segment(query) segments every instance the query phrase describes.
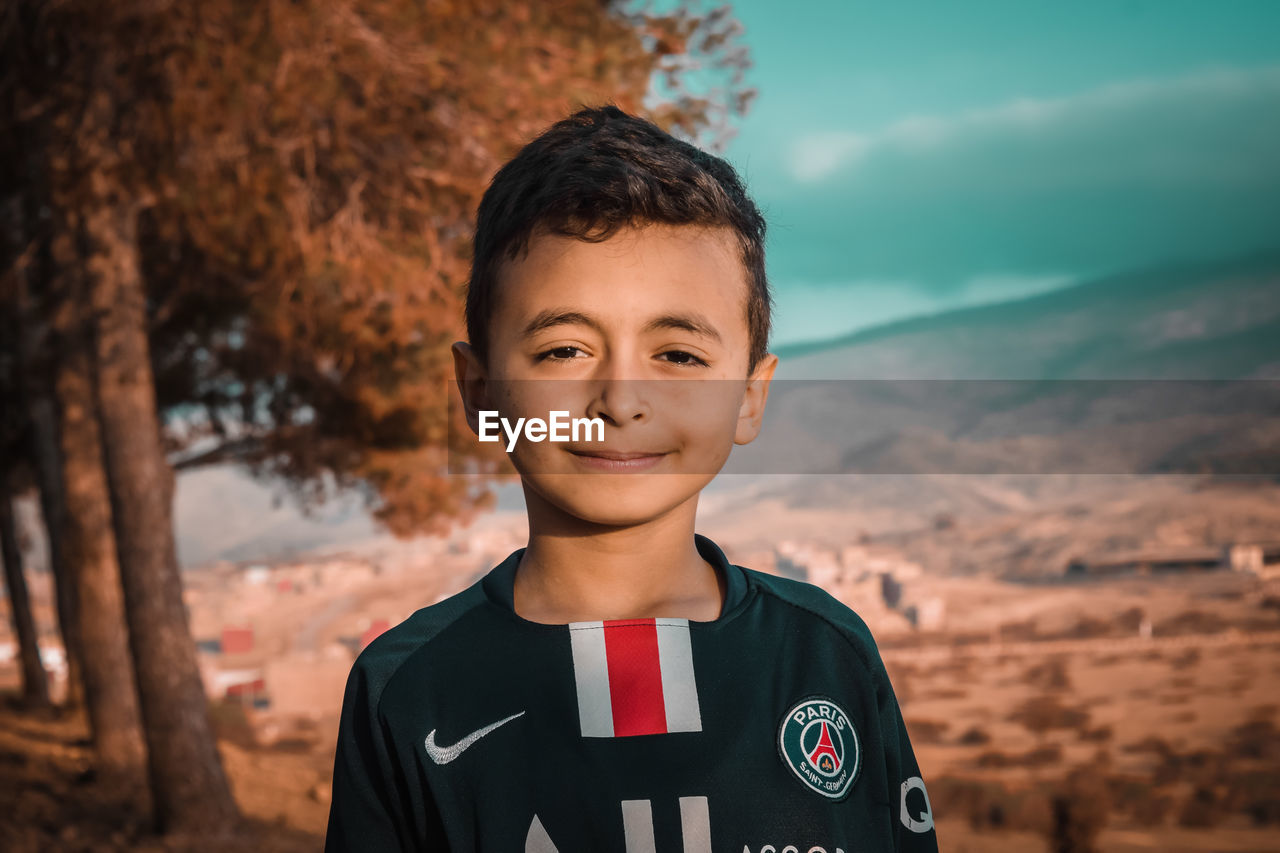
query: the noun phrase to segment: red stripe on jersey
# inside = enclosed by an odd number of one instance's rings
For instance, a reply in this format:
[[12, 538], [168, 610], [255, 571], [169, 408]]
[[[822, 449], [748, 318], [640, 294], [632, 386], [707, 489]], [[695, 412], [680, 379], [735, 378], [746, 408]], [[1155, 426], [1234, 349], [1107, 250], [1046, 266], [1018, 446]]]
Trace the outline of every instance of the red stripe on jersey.
[[603, 621], [609, 685], [615, 737], [667, 733], [667, 726], [659, 654], [656, 619]]

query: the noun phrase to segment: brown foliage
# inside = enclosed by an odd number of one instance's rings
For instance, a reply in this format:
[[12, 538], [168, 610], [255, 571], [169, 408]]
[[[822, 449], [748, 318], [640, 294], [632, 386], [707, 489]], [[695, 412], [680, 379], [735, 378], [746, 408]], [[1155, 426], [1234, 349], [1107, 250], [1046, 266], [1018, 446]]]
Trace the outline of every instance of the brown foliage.
[[[44, 158], [22, 191], [45, 196], [72, 224], [89, 201], [114, 186], [112, 204], [136, 212], [139, 250], [147, 284], [157, 394], [161, 406], [180, 417], [165, 435], [169, 452], [186, 451], [178, 467], [233, 460], [263, 478], [284, 480], [305, 509], [340, 489], [357, 490], [386, 528], [399, 535], [442, 530], [492, 504], [481, 478], [515, 473], [499, 448], [477, 442], [452, 401], [450, 342], [463, 338], [461, 298], [468, 271], [474, 210], [490, 177], [526, 140], [579, 105], [610, 101], [715, 149], [732, 134], [728, 117], [745, 114], [755, 93], [742, 82], [750, 63], [727, 5], [704, 14], [687, 3], [662, 14], [595, 0], [419, 2], [338, 0], [212, 0], [196, 4], [119, 3], [108, 6], [20, 0], [7, 22], [22, 59], [6, 66], [0, 89], [15, 93], [26, 139]], [[117, 123], [85, 130], [77, 118], [102, 96], [122, 104]], [[659, 95], [650, 84], [660, 77], [670, 94]]]
[[[449, 343], [461, 337], [461, 296], [468, 270], [472, 215], [490, 176], [522, 143], [578, 105], [609, 100], [641, 114], [655, 72], [678, 84], [690, 55], [740, 73], [746, 59], [732, 42], [734, 22], [719, 11], [702, 19], [682, 9], [667, 15], [628, 14], [589, 0], [513, 4], [469, 0], [450, 4], [325, 2], [242, 4], [225, 0], [180, 13], [175, 23], [182, 45], [170, 65], [176, 97], [170, 117], [182, 167], [168, 190], [182, 240], [248, 296], [244, 334], [220, 347], [229, 375], [254, 388], [251, 406], [215, 386], [210, 409], [237, 402], [239, 419], [256, 427], [262, 443], [252, 462], [255, 473], [282, 477], [316, 500], [324, 494], [318, 476], [331, 470], [342, 485], [363, 484], [376, 518], [397, 535], [439, 529], [449, 516], [467, 516], [492, 502], [471, 477], [446, 477], [444, 472], [513, 473], [503, 453], [477, 443], [452, 400]], [[739, 113], [750, 100], [740, 88], [720, 99], [683, 96], [654, 108], [654, 119], [671, 129], [705, 130], [727, 97]]]

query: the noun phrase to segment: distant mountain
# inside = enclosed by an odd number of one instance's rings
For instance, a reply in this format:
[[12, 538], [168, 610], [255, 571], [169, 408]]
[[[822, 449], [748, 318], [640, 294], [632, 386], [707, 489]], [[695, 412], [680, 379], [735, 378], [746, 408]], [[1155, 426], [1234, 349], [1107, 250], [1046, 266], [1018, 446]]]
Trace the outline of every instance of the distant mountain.
[[781, 351], [761, 436], [753, 444], [735, 449], [726, 472], [749, 474], [1019, 474], [1280, 473], [1280, 251], [1232, 261], [1118, 275], [1049, 294], [899, 322], [832, 341]]
[[1113, 275], [1026, 299], [962, 309], [899, 321], [830, 340], [783, 346], [775, 350], [780, 360], [775, 379], [1201, 379], [1280, 378], [1280, 250], [1269, 250], [1230, 260], [1160, 267]]

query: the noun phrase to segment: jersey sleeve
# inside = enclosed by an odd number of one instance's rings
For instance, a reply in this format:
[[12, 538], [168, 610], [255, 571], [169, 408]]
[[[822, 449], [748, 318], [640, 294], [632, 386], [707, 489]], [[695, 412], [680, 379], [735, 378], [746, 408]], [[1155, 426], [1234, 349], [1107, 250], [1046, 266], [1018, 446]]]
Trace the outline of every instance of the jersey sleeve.
[[372, 688], [368, 670], [358, 658], [348, 678], [339, 725], [332, 785], [332, 795], [324, 849], [325, 853], [398, 853], [415, 849], [406, 816], [405, 793], [391, 752], [388, 748], [384, 725], [378, 713], [377, 695]]
[[938, 853], [938, 845], [932, 810], [923, 778], [911, 745], [899, 705], [886, 676], [886, 696], [881, 711], [881, 730], [884, 734], [887, 777], [890, 787], [891, 816], [895, 842], [894, 849], [903, 853]]

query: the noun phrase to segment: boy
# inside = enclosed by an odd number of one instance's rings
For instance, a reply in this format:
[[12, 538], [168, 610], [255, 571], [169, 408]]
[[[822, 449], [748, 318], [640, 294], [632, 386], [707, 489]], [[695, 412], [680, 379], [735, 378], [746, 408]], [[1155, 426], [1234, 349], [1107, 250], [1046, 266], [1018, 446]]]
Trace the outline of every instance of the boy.
[[545, 131], [496, 174], [479, 207], [466, 317], [470, 342], [454, 344], [456, 375], [473, 431], [482, 411], [545, 419], [556, 409], [603, 421], [603, 440], [517, 441], [509, 452], [524, 484], [530, 539], [469, 589], [416, 613], [374, 641], [355, 662], [346, 688], [335, 764], [326, 851], [624, 851], [628, 853], [937, 850], [931, 808], [894, 694], [870, 633], [857, 615], [818, 588], [731, 565], [717, 543], [693, 531], [699, 491], [718, 473], [734, 444], [748, 444], [757, 434], [777, 357], [767, 352], [771, 300], [763, 267], [765, 223], [730, 165], [611, 105], [580, 111]]

